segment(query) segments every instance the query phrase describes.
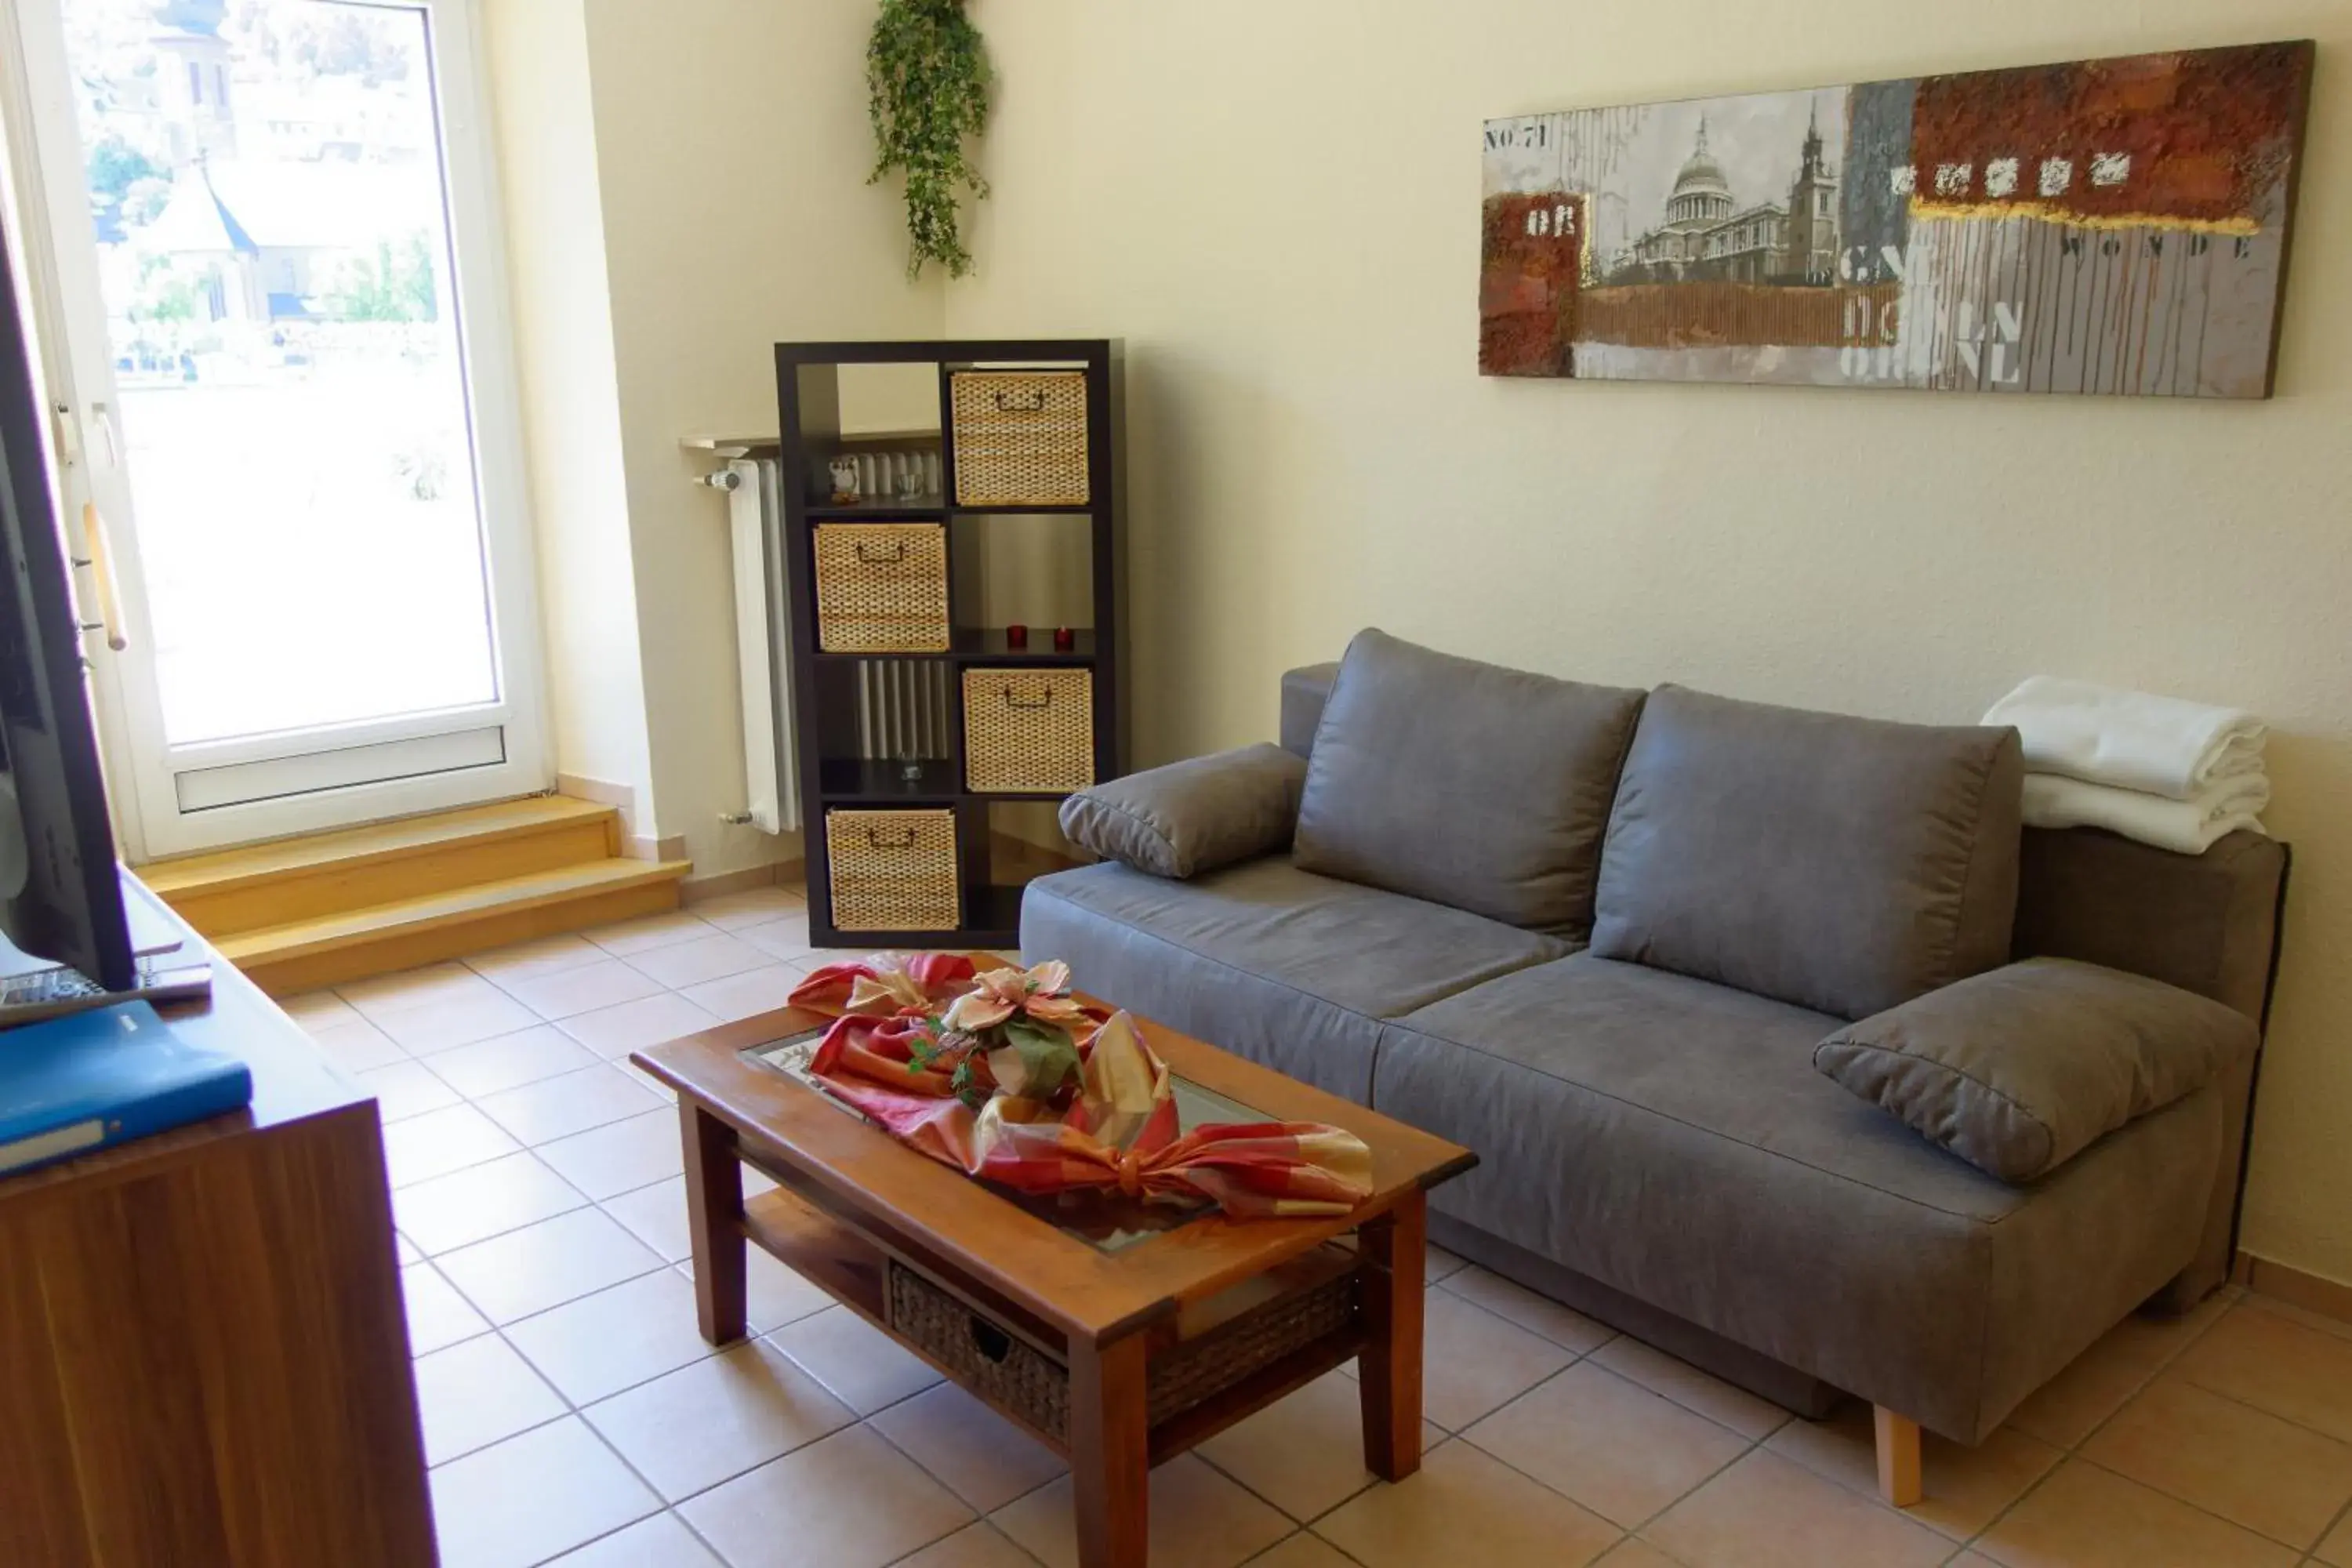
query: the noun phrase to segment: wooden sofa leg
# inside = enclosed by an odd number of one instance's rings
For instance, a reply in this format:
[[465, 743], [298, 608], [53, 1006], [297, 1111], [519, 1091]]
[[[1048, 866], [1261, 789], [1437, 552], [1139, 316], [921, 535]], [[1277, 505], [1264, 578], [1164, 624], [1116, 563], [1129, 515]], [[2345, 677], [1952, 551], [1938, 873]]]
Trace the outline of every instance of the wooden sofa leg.
[[1874, 1432], [1878, 1486], [1885, 1501], [1896, 1508], [1909, 1508], [1922, 1499], [1922, 1434], [1918, 1424], [1884, 1406], [1874, 1406]]

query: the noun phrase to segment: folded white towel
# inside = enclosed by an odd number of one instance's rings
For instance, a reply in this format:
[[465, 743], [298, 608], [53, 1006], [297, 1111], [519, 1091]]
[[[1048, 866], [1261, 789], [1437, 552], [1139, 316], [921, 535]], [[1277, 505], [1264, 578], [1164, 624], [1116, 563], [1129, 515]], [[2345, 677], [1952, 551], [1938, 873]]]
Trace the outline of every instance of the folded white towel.
[[2023, 778], [2022, 819], [2027, 826], [2043, 827], [2095, 826], [2179, 853], [2200, 855], [2219, 839], [2240, 827], [2263, 832], [2258, 817], [2270, 800], [2268, 778], [2259, 773], [2226, 779], [2192, 800], [2175, 800], [2050, 773], [2028, 773]]
[[2267, 727], [2251, 712], [2101, 686], [2086, 681], [2036, 676], [2026, 680], [1986, 711], [1982, 723], [2018, 728], [2028, 768], [2186, 802], [2220, 781], [2260, 772]]

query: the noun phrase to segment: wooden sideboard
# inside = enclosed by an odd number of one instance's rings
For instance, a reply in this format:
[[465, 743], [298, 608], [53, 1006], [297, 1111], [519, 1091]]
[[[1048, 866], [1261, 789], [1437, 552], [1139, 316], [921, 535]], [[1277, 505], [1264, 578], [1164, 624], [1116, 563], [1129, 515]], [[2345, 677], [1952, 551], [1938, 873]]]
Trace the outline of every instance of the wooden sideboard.
[[[247, 1060], [256, 1086], [250, 1109], [0, 1181], [0, 1563], [14, 1568], [416, 1568], [436, 1559], [380, 1126], [374, 1100], [327, 1060], [306, 1035], [243, 976], [215, 957], [212, 1001], [162, 1010], [182, 1036]], [[192, 954], [204, 941], [183, 928]]]

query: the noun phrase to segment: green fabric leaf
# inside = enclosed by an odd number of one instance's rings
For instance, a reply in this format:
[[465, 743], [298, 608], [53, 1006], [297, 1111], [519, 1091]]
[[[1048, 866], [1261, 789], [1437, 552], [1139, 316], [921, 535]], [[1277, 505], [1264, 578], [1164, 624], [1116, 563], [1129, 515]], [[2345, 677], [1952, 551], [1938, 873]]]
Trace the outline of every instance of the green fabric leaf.
[[1019, 1093], [1039, 1099], [1051, 1097], [1079, 1067], [1079, 1058], [1071, 1034], [1059, 1026], [1045, 1025], [1024, 1015], [1016, 1015], [1003, 1026], [1007, 1046], [1021, 1064]]

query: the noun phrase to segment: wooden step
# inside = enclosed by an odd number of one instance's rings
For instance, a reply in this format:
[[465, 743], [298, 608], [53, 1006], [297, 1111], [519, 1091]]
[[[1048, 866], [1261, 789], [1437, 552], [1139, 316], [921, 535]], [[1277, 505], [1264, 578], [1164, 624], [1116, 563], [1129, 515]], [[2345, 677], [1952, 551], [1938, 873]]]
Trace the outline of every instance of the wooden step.
[[618, 813], [612, 807], [559, 795], [520, 799], [150, 864], [139, 869], [145, 883], [201, 932], [215, 939], [266, 928], [277, 928], [610, 858], [621, 847]]
[[214, 942], [221, 953], [272, 995], [285, 995], [489, 950], [503, 945], [674, 909], [690, 864], [604, 858], [227, 935]]

